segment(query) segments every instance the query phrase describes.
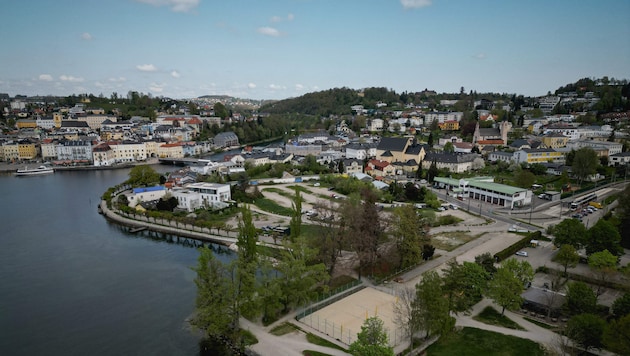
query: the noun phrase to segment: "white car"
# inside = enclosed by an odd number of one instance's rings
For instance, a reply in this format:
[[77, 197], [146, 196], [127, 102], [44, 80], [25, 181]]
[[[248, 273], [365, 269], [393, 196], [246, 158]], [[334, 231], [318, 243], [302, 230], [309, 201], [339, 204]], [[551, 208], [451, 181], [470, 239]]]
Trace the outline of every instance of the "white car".
[[525, 251], [519, 251], [515, 253], [517, 256], [528, 257], [528, 253]]

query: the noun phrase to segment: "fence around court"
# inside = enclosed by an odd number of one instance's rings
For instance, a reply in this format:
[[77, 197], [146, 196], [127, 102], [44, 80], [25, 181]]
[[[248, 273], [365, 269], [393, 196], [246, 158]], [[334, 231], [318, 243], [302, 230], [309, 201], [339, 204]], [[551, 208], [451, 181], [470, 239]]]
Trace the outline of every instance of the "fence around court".
[[[318, 314], [311, 314], [303, 318], [297, 320], [298, 321], [345, 344], [350, 346], [357, 338], [357, 333], [361, 330], [353, 330], [343, 326], [345, 325], [333, 322], [324, 318], [320, 318]], [[400, 344], [406, 336], [401, 328], [396, 328], [393, 330], [387, 330], [386, 332], [388, 336], [389, 345], [394, 347]]]
[[[360, 279], [354, 281], [323, 294], [319, 295], [315, 301], [298, 312], [295, 318], [298, 321], [345, 344], [350, 345], [356, 340], [357, 333], [361, 330], [353, 330], [343, 326], [343, 324], [333, 322], [324, 318], [320, 318], [315, 312], [365, 288], [366, 287]], [[389, 342], [391, 346], [397, 346], [406, 337], [400, 328], [387, 331]]]

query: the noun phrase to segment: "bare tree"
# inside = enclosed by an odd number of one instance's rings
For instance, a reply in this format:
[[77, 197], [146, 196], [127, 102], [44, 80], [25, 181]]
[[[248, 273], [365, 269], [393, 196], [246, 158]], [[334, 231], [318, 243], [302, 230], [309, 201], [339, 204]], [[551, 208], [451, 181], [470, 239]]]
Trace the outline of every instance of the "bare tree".
[[416, 295], [416, 291], [415, 287], [403, 287], [397, 291], [397, 297], [395, 302], [393, 302], [394, 323], [403, 330], [409, 338], [410, 347], [409, 348], [409, 355], [413, 349], [413, 335], [420, 330], [419, 317], [418, 313], [414, 307]]

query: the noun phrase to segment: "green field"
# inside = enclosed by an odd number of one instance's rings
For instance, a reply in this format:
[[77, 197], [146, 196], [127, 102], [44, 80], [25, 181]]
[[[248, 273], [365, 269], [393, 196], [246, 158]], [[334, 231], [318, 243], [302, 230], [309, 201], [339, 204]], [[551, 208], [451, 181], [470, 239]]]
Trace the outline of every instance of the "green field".
[[427, 349], [427, 355], [432, 356], [443, 356], [462, 355], [473, 356], [477, 355], [482, 356], [542, 356], [546, 354], [541, 345], [530, 340], [474, 328], [465, 327], [460, 331], [452, 334], [445, 338], [443, 337], [437, 342]]
[[487, 306], [483, 311], [473, 318], [475, 320], [491, 325], [495, 325], [518, 330], [526, 330], [515, 322], [499, 312], [491, 306]]

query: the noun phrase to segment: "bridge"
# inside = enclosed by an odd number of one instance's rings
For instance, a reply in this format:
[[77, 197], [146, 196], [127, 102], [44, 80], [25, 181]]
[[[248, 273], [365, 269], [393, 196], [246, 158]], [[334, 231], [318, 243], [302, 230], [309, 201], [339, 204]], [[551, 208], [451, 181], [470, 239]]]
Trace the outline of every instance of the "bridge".
[[205, 164], [211, 160], [207, 159], [187, 158], [186, 158], [159, 158], [159, 163], [167, 165], [184, 166], [201, 164]]

